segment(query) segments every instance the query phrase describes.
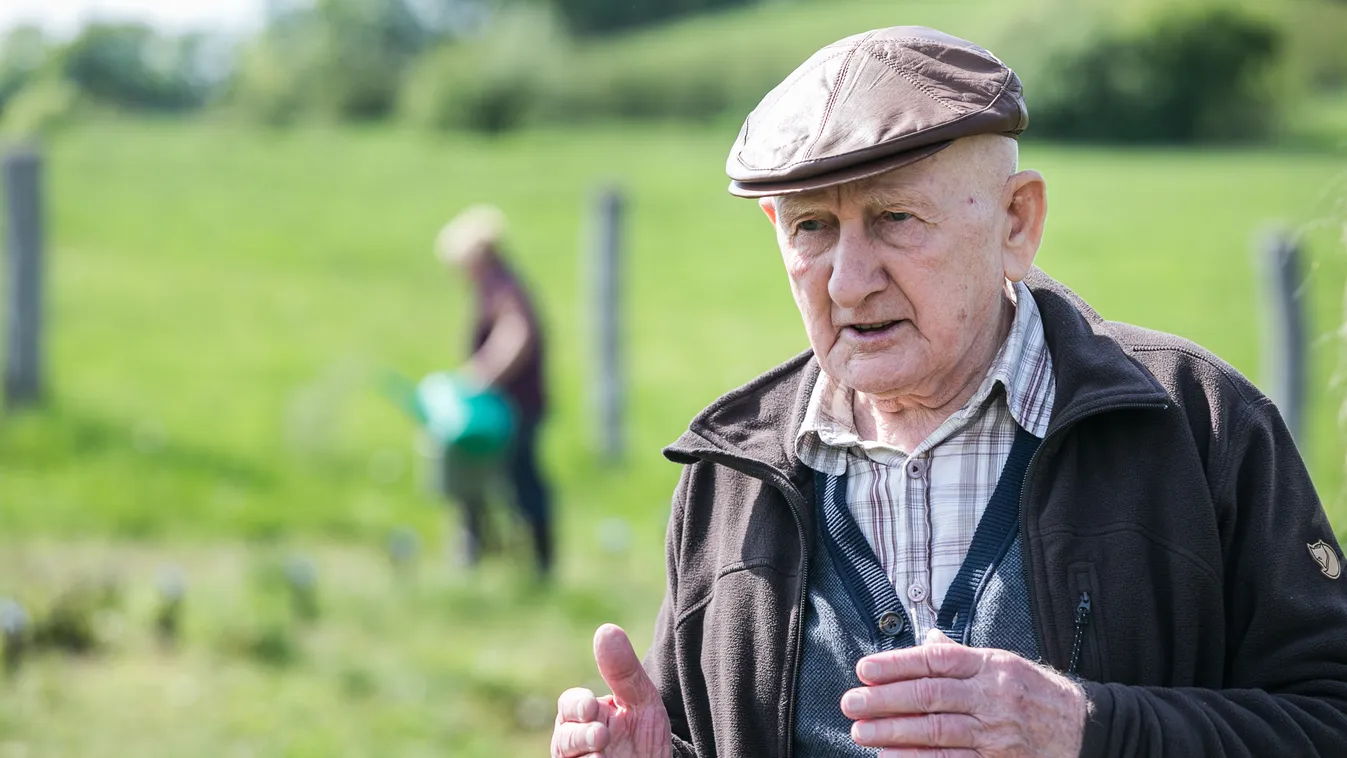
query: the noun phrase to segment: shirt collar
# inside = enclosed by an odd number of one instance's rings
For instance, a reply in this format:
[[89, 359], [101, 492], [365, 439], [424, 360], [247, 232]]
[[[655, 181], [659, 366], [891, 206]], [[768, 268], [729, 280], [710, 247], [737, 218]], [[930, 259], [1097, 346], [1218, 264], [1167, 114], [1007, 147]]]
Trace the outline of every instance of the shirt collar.
[[[1024, 282], [1016, 282], [1013, 288], [1016, 303], [1015, 316], [1008, 334], [998, 351], [984, 379], [972, 397], [911, 453], [918, 454], [933, 447], [967, 424], [990, 400], [997, 385], [1004, 387], [1006, 404], [1012, 418], [1023, 428], [1041, 439], [1046, 435], [1055, 395], [1051, 358], [1047, 349], [1041, 316], [1033, 296]], [[821, 373], [814, 387], [795, 441], [796, 453], [802, 462], [823, 473], [837, 475], [845, 473], [848, 452], [890, 454], [898, 451], [879, 442], [861, 440], [856, 432], [853, 411], [854, 391], [842, 385], [826, 373]]]

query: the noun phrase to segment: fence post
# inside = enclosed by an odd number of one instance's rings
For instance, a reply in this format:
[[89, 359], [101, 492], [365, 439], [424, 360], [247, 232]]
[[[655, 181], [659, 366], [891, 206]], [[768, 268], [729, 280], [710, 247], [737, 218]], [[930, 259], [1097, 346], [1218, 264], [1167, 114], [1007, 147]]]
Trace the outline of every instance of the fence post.
[[624, 378], [621, 365], [621, 238], [624, 203], [620, 191], [615, 188], [607, 188], [600, 193], [595, 208], [593, 254], [591, 265], [593, 281], [593, 317], [599, 374], [593, 391], [599, 425], [597, 431], [599, 449], [604, 460], [615, 463], [624, 455], [623, 413], [625, 394]]
[[1300, 247], [1297, 238], [1284, 231], [1278, 230], [1263, 234], [1258, 244], [1258, 255], [1268, 310], [1268, 326], [1264, 330], [1263, 373], [1269, 396], [1277, 406], [1293, 437], [1303, 446], [1303, 427], [1307, 381], [1307, 328], [1302, 298], [1303, 272]]
[[4, 379], [5, 407], [15, 409], [38, 403], [43, 395], [42, 339], [43, 325], [43, 217], [41, 180], [42, 158], [36, 147], [16, 146], [6, 152], [0, 164], [5, 194], [8, 297], [6, 361]]

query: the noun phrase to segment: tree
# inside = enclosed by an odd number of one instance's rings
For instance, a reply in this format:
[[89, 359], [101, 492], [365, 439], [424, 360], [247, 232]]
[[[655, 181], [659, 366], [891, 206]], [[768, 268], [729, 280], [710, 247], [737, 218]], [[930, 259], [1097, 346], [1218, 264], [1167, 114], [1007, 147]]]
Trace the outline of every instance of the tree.
[[61, 76], [94, 101], [134, 110], [179, 111], [198, 107], [207, 98], [206, 83], [194, 77], [194, 57], [202, 48], [203, 37], [164, 37], [147, 25], [134, 23], [95, 23], [88, 26], [71, 42], [54, 55], [54, 66]]

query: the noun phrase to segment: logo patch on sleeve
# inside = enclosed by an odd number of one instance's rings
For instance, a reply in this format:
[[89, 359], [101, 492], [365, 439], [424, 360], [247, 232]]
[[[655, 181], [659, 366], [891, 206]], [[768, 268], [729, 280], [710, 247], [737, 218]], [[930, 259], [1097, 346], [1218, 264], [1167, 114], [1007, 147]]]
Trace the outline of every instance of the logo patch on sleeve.
[[1321, 540], [1313, 544], [1306, 544], [1313, 559], [1319, 564], [1322, 574], [1331, 579], [1337, 579], [1341, 574], [1341, 566], [1337, 553], [1331, 546]]

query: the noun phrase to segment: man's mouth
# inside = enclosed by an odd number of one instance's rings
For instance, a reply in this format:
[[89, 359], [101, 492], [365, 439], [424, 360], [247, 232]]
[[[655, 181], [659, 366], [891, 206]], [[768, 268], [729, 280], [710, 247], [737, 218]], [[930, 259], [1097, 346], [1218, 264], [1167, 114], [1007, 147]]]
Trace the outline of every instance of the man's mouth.
[[883, 331], [899, 323], [900, 322], [896, 320], [867, 323], [850, 324], [847, 328], [854, 330], [859, 333], [866, 334]]

